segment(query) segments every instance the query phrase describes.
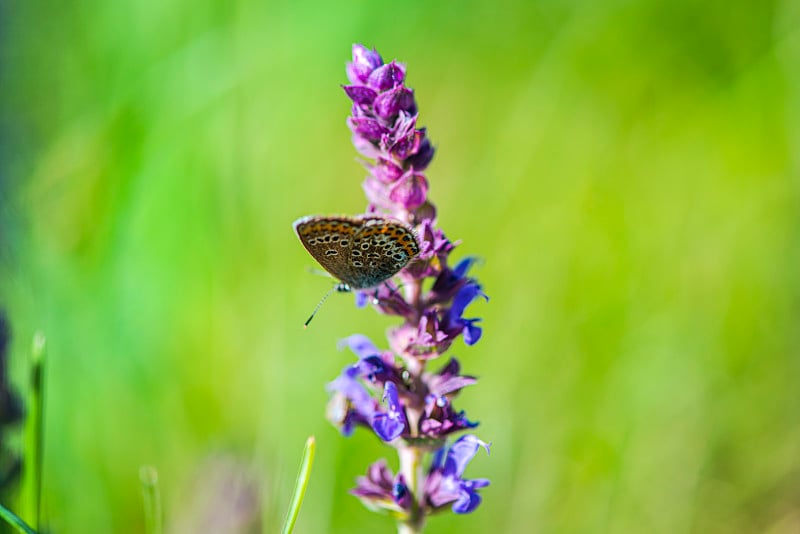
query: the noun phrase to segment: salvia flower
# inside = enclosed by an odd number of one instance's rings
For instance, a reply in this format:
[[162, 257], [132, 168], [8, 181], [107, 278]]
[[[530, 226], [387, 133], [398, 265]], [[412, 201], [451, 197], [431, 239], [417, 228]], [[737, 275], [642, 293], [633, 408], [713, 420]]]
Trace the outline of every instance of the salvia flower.
[[[474, 377], [459, 375], [460, 365], [454, 357], [439, 373], [424, 373], [415, 384], [410, 382], [408, 369], [396, 366], [393, 352], [381, 351], [365, 336], [353, 335], [343, 341], [361, 359], [346, 368], [327, 388], [333, 395], [329, 408], [329, 418], [346, 435], [350, 435], [358, 425], [372, 430], [381, 440], [389, 442], [399, 437], [406, 439], [420, 438], [438, 440], [454, 432], [475, 427], [477, 423], [470, 422], [463, 411], [457, 411], [452, 405], [452, 400], [464, 386], [474, 385], [477, 381]], [[422, 408], [416, 421], [416, 427], [411, 428], [405, 411], [408, 405]]]
[[422, 417], [420, 421], [420, 434], [429, 437], [442, 437], [455, 432], [476, 427], [478, 423], [470, 422], [463, 411], [457, 412], [454, 410], [449, 400], [446, 396], [439, 396], [432, 394], [428, 394], [425, 399], [425, 406]]
[[471, 512], [480, 504], [481, 498], [477, 490], [489, 485], [489, 481], [485, 479], [468, 480], [463, 478], [463, 473], [467, 465], [475, 455], [478, 449], [482, 447], [489, 453], [489, 445], [473, 435], [465, 435], [460, 438], [448, 449], [440, 449], [435, 455], [426, 482], [426, 495], [429, 502], [436, 510], [451, 503], [453, 511], [462, 514]]
[[385, 460], [380, 460], [369, 466], [366, 476], [359, 477], [355, 488], [351, 490], [352, 494], [360, 498], [365, 505], [372, 509], [393, 512], [398, 516], [404, 518], [410, 509], [412, 502], [411, 494], [401, 474], [396, 477], [388, 467]]
[[[386, 63], [377, 51], [355, 44], [346, 71], [350, 83], [342, 87], [352, 106], [347, 122], [355, 147], [368, 174], [362, 186], [368, 202], [366, 212], [395, 218], [413, 227], [420, 247], [419, 255], [397, 275], [376, 288], [356, 292], [356, 303], [360, 308], [370, 304], [380, 313], [400, 318], [401, 323], [387, 331], [389, 350], [382, 350], [362, 334], [353, 335], [342, 341], [358, 358], [327, 386], [331, 395], [328, 416], [346, 437], [360, 427], [398, 450], [399, 468], [395, 475], [384, 459], [373, 463], [351, 492], [370, 508], [390, 513], [402, 523], [404, 532], [420, 532], [428, 515], [449, 508], [458, 513], [470, 513], [482, 502], [478, 490], [488, 485], [486, 479], [464, 479], [464, 469], [479, 447], [488, 449], [488, 445], [470, 433], [449, 444], [459, 433], [479, 426], [455, 406], [461, 389], [477, 384], [477, 378], [462, 374], [459, 362], [453, 357], [435, 373], [426, 369], [428, 362], [443, 355], [461, 337], [467, 346], [476, 344], [483, 336], [480, 319], [470, 312], [475, 300], [489, 300], [480, 283], [468, 273], [476, 260], [468, 257], [452, 264], [449, 257], [459, 243], [449, 239], [437, 224], [437, 209], [429, 199], [430, 185], [425, 173], [436, 151], [421, 126], [414, 91], [406, 85], [407, 68], [394, 60]], [[421, 468], [432, 454], [427, 471]]]
[[406, 429], [407, 421], [403, 407], [399, 401], [399, 397], [396, 384], [388, 381], [385, 385], [383, 400], [387, 405], [387, 410], [376, 413], [373, 417], [372, 428], [379, 437], [385, 441], [391, 441], [403, 434]]
[[366, 165], [370, 173], [363, 186], [373, 211], [383, 211], [405, 220], [426, 204], [428, 192], [428, 180], [422, 172], [432, 160], [434, 150], [423, 128], [417, 128], [417, 107], [413, 91], [404, 85], [406, 73], [404, 66], [394, 61], [384, 65], [378, 53], [359, 45], [353, 45], [353, 62], [348, 63], [347, 70], [351, 84], [342, 87], [353, 104], [351, 116], [347, 120], [354, 137], [354, 145], [361, 154], [376, 161]]

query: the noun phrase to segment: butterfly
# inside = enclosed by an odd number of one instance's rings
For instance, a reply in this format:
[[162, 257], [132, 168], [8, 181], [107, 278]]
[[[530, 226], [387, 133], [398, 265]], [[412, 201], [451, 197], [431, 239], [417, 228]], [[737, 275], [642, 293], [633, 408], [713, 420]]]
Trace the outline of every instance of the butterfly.
[[[420, 246], [412, 229], [398, 220], [376, 215], [342, 216], [324, 216], [312, 215], [296, 220], [293, 225], [302, 244], [316, 261], [339, 282], [332, 290], [341, 291], [362, 290], [376, 287], [403, 269], [419, 252]], [[313, 318], [313, 313], [306, 324]]]

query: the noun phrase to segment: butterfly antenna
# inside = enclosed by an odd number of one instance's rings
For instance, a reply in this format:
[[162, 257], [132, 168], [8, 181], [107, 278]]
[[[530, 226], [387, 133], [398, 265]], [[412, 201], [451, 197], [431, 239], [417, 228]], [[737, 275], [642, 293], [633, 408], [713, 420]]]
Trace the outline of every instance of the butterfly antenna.
[[322, 305], [325, 301], [330, 295], [332, 293], [337, 290], [338, 286], [334, 286], [326, 292], [315, 308], [310, 316], [305, 322], [303, 326], [305, 330], [309, 324], [312, 320]]

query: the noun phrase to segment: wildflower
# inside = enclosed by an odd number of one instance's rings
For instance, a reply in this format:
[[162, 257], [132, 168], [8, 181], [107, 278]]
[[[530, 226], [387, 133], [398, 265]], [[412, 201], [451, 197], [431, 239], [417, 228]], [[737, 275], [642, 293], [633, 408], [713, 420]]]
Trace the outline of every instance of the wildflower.
[[463, 471], [481, 446], [489, 453], [489, 445], [473, 435], [464, 435], [448, 449], [443, 448], [436, 453], [427, 478], [425, 491], [427, 500], [435, 510], [453, 502], [452, 508], [454, 512], [461, 514], [472, 512], [481, 502], [481, 496], [476, 491], [491, 484], [487, 479], [477, 479], [471, 480], [463, 479]]
[[387, 410], [374, 415], [372, 427], [378, 436], [385, 441], [391, 441], [401, 435], [406, 428], [407, 420], [402, 406], [400, 403], [396, 385], [391, 382], [387, 382], [385, 386], [385, 391], [383, 397], [388, 406]]
[[465, 309], [470, 302], [480, 296], [484, 298], [488, 301], [488, 297], [482, 292], [478, 284], [470, 282], [461, 287], [453, 299], [453, 302], [447, 314], [447, 323], [446, 330], [451, 338], [459, 333], [463, 334], [466, 345], [474, 345], [480, 338], [483, 330], [475, 324], [481, 320], [476, 318], [472, 319], [464, 319], [462, 316]]
[[422, 417], [420, 421], [420, 434], [432, 438], [440, 438], [455, 432], [476, 427], [478, 423], [470, 422], [463, 411], [457, 412], [454, 410], [451, 403], [447, 397], [431, 394], [426, 396], [425, 401], [425, 406]]
[[[478, 281], [468, 274], [475, 258], [465, 258], [451, 267], [450, 256], [459, 243], [451, 241], [437, 225], [435, 205], [429, 199], [430, 185], [425, 173], [435, 153], [425, 128], [418, 128], [418, 109], [413, 90], [406, 86], [406, 67], [395, 61], [385, 63], [377, 51], [356, 44], [346, 70], [350, 84], [342, 87], [352, 104], [347, 122], [357, 151], [368, 160], [363, 162], [368, 174], [362, 186], [368, 202], [367, 212], [393, 217], [413, 226], [420, 246], [419, 255], [392, 279], [375, 288], [356, 292], [356, 304], [361, 308], [370, 302], [379, 313], [399, 317], [403, 322], [388, 331], [389, 350], [382, 350], [362, 334], [353, 335], [342, 341], [358, 358], [327, 386], [331, 394], [328, 417], [347, 436], [360, 426], [397, 449], [401, 464], [395, 476], [384, 459], [371, 464], [366, 475], [359, 478], [352, 493], [369, 507], [390, 512], [414, 532], [420, 532], [426, 515], [450, 505], [457, 514], [471, 512], [482, 502], [478, 490], [490, 484], [486, 479], [463, 479], [464, 469], [479, 447], [489, 446], [472, 434], [464, 435], [448, 447], [446, 442], [453, 435], [479, 426], [453, 405], [462, 388], [476, 384], [477, 378], [461, 374], [459, 361], [452, 357], [437, 373], [426, 370], [427, 362], [444, 354], [461, 335], [468, 346], [476, 343], [484, 334], [477, 317], [464, 317], [467, 307], [478, 298], [489, 300]], [[438, 449], [426, 475], [420, 481], [415, 467], [425, 455]]]
[[410, 509], [412, 502], [412, 497], [402, 475], [394, 476], [392, 472], [388, 467], [385, 460], [380, 460], [369, 466], [366, 476], [358, 477], [357, 486], [351, 490], [352, 494], [360, 498], [363, 503], [371, 509], [392, 511], [404, 517]]

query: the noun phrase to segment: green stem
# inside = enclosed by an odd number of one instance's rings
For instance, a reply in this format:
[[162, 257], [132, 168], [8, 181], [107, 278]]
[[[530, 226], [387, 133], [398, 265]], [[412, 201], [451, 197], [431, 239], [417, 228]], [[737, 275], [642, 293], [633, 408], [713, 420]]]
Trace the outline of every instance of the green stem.
[[282, 530], [282, 534], [290, 534], [294, 527], [309, 482], [311, 469], [315, 453], [315, 438], [311, 435], [306, 442], [300, 469], [297, 478], [292, 498]]
[[140, 469], [140, 478], [142, 489], [145, 517], [145, 534], [161, 534], [163, 529], [162, 524], [162, 510], [160, 494], [158, 483], [158, 472], [153, 466], [142, 466]]
[[35, 332], [31, 354], [31, 365], [28, 402], [28, 413], [25, 430], [25, 456], [23, 486], [22, 515], [33, 524], [36, 529], [40, 528], [42, 483], [43, 433], [43, 418], [45, 357], [46, 337], [40, 332]]
[[19, 532], [27, 534], [37, 534], [35, 530], [24, 522], [21, 518], [0, 504], [0, 517], [13, 527]]
[[417, 534], [423, 531], [425, 522], [424, 507], [422, 502], [424, 490], [422, 486], [424, 478], [423, 474], [422, 457], [424, 453], [421, 449], [407, 445], [399, 447], [400, 472], [403, 476], [405, 482], [414, 499], [412, 505], [409, 516], [405, 521], [398, 523], [398, 534]]
[[[425, 451], [408, 443], [398, 446], [399, 462], [399, 470], [413, 498], [411, 509], [408, 516], [405, 520], [398, 523], [398, 534], [420, 534], [423, 530], [426, 518], [425, 514], [424, 477], [422, 461]], [[406, 352], [403, 356], [407, 371], [411, 376], [410, 381], [416, 389], [423, 387], [421, 379], [425, 370], [426, 360], [417, 358], [412, 354]], [[406, 285], [406, 299], [417, 311], [417, 325], [423, 311], [423, 306], [421, 301], [422, 289], [422, 281], [416, 280]], [[405, 408], [412, 439], [417, 437], [417, 431], [424, 407], [410, 405]]]

